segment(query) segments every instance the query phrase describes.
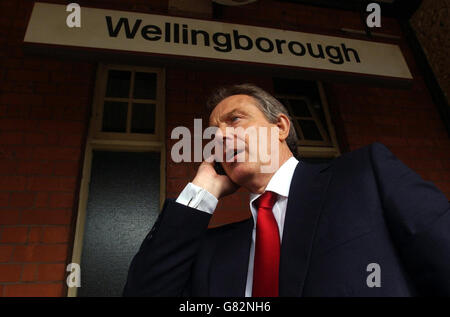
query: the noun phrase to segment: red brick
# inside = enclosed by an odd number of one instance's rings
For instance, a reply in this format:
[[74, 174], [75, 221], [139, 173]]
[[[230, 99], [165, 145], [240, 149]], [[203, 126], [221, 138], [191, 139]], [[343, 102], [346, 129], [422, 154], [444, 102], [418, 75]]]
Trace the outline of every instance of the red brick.
[[12, 105], [26, 105], [35, 106], [43, 104], [43, 97], [39, 95], [32, 94], [16, 93], [12, 93], [8, 92], [3, 94], [0, 98], [0, 102], [3, 104]]
[[36, 243], [41, 242], [42, 238], [42, 232], [43, 228], [41, 227], [31, 227], [28, 233], [28, 243]]
[[21, 280], [21, 281], [25, 282], [29, 282], [37, 280], [36, 279], [38, 264], [33, 264], [35, 263], [31, 264], [24, 264], [22, 269]]
[[55, 176], [77, 176], [79, 172], [79, 162], [77, 161], [58, 161], [53, 163], [54, 167], [53, 166], [53, 171]]
[[44, 228], [43, 239], [42, 237], [42, 242], [47, 243], [57, 243], [68, 242], [69, 238], [69, 227], [67, 226], [60, 226], [56, 227], [48, 227]]
[[28, 69], [39, 70], [43, 69], [51, 71], [60, 70], [68, 71], [72, 68], [69, 67], [71, 63], [67, 63], [62, 61], [51, 58], [45, 57], [33, 57], [27, 56], [27, 58], [23, 61], [24, 67], [24, 68]]
[[43, 82], [47, 82], [49, 78], [49, 73], [44, 71], [39, 71], [16, 69], [18, 70], [9, 70], [7, 73], [7, 80], [12, 81], [28, 81]]
[[55, 71], [50, 73], [50, 81], [55, 83], [66, 82], [68, 79], [68, 74], [67, 72]]
[[20, 175], [51, 175], [52, 173], [52, 164], [51, 162], [31, 161], [21, 161], [17, 163], [17, 173]]
[[7, 119], [4, 118], [0, 119], [0, 127], [1, 127], [3, 131], [17, 131], [21, 132], [28, 131], [35, 131], [37, 127], [37, 122], [36, 120], [24, 119]]
[[55, 94], [58, 92], [58, 88], [54, 83], [38, 82], [36, 83], [34, 83], [35, 92], [39, 94]]
[[40, 284], [36, 284], [9, 284], [4, 286], [3, 296], [8, 297], [58, 297], [63, 296], [63, 292], [64, 288], [62, 283]]
[[64, 147], [39, 147], [34, 149], [33, 157], [37, 160], [78, 160], [80, 156], [80, 148]]
[[20, 219], [21, 211], [16, 209], [4, 209], [0, 210], [0, 225], [5, 225], [18, 224]]
[[168, 179], [167, 182], [167, 191], [170, 192], [176, 192], [180, 193], [187, 184], [189, 181], [190, 180], [182, 179]]
[[172, 178], [184, 178], [188, 177], [189, 171], [193, 167], [189, 167], [185, 164], [179, 163], [167, 163], [167, 177]]
[[17, 165], [15, 160], [7, 159], [9, 160], [4, 159], [6, 160], [0, 160], [0, 175], [15, 175], [16, 173], [16, 165]]
[[6, 154], [5, 157], [10, 158], [16, 160], [27, 160], [32, 158], [33, 149], [32, 148], [28, 146], [23, 146], [11, 145], [7, 147], [2, 148], [4, 149]]
[[83, 143], [84, 139], [84, 135], [80, 134], [62, 134], [61, 136], [60, 134], [59, 144], [63, 146], [70, 147], [81, 147], [81, 146]]
[[35, 203], [35, 207], [40, 208], [49, 206], [49, 198], [50, 194], [46, 192], [39, 192], [37, 193], [36, 194]]
[[0, 262], [7, 262], [11, 260], [15, 246], [11, 245], [0, 245]]
[[76, 133], [80, 134], [84, 132], [86, 124], [84, 122], [72, 121], [64, 121], [44, 120], [40, 120], [38, 125], [37, 130], [43, 132], [56, 133], [54, 132], [61, 133]]
[[44, 209], [45, 210], [37, 209], [27, 210], [23, 211], [23, 214], [21, 220], [21, 224], [36, 225], [66, 225], [71, 223], [72, 214], [71, 210], [65, 209], [48, 210]]
[[26, 133], [24, 139], [24, 143], [27, 145], [43, 145], [47, 144], [47, 135], [42, 133]]
[[15, 207], [32, 207], [34, 204], [35, 194], [32, 192], [12, 192], [10, 198], [10, 206]]
[[4, 227], [2, 231], [1, 236], [0, 242], [3, 243], [25, 243], [27, 239], [28, 229], [28, 227]]
[[68, 247], [67, 244], [53, 244], [49, 245], [17, 245], [14, 254], [14, 261], [21, 262], [46, 262], [65, 261], [67, 256]]
[[0, 190], [20, 191], [25, 189], [26, 179], [25, 177], [21, 176], [13, 176], [3, 175], [5, 176], [0, 175]]
[[65, 270], [65, 264], [63, 263], [56, 263], [54, 264], [40, 264], [38, 268], [38, 272], [37, 281], [60, 281], [65, 280], [66, 271]]
[[24, 119], [29, 117], [29, 115], [31, 107], [30, 105], [5, 105], [6, 111], [3, 117], [8, 118], [20, 118]]
[[18, 145], [23, 144], [24, 138], [24, 137], [23, 133], [17, 132], [0, 132], [0, 140], [1, 144], [12, 145]]
[[16, 282], [20, 280], [20, 276], [21, 274], [22, 268], [20, 264], [0, 264], [0, 282]]
[[30, 117], [33, 119], [51, 119], [53, 116], [53, 107], [48, 105], [42, 105], [40, 106], [33, 106], [31, 109]]
[[10, 193], [6, 192], [0, 192], [0, 207], [4, 207], [9, 206], [9, 199]]
[[28, 178], [27, 187], [28, 190], [41, 191], [74, 191], [76, 186], [76, 179], [73, 177], [52, 177], [34, 176]]
[[52, 193], [50, 196], [50, 202], [49, 204], [51, 208], [61, 208], [72, 207], [74, 203], [74, 197], [73, 193]]

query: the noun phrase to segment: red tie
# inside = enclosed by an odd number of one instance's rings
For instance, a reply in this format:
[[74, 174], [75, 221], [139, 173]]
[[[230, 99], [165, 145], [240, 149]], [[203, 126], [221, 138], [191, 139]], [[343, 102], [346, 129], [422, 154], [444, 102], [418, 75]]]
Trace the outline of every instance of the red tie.
[[280, 248], [280, 240], [278, 226], [273, 214], [272, 209], [277, 199], [277, 194], [273, 192], [267, 191], [262, 194], [257, 200], [258, 208], [256, 230], [256, 236], [253, 281], [253, 288], [252, 295], [255, 297], [278, 297], [279, 284], [279, 270]]

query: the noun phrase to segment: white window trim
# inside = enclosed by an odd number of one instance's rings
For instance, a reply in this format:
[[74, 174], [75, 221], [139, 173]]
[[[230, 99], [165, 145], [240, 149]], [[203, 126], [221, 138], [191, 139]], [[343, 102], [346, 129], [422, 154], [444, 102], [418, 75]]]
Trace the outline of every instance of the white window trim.
[[[307, 141], [302, 145], [298, 145], [297, 149], [300, 157], [309, 158], [334, 158], [340, 156], [341, 154], [337, 140], [334, 126], [332, 122], [329, 110], [329, 106], [327, 100], [324, 88], [322, 82], [316, 81], [323, 110], [326, 122], [330, 137], [326, 142], [320, 141]], [[302, 99], [302, 97], [293, 95], [285, 94], [276, 94], [275, 97], [278, 98], [293, 98]]]
[[[166, 175], [165, 171], [166, 159], [166, 147], [164, 135], [165, 131], [165, 70], [161, 69], [142, 67], [118, 65], [110, 65], [100, 64], [97, 70], [97, 76], [89, 132], [84, 155], [83, 169], [80, 189], [74, 240], [71, 263], [81, 263], [81, 259], [88, 198], [91, 175], [92, 159], [94, 150], [117, 151], [142, 152], [160, 152], [160, 206], [164, 204], [166, 187]], [[158, 110], [155, 117], [158, 127], [155, 131], [155, 135], [134, 137], [124, 137], [117, 133], [107, 133], [99, 132], [99, 118], [97, 113], [103, 100], [104, 92], [106, 85], [106, 78], [103, 76], [109, 67], [116, 69], [133, 69], [158, 71]], [[67, 297], [77, 297], [77, 287], [71, 288], [67, 287]], [[81, 277], [82, 273], [83, 268], [81, 268]], [[80, 284], [83, 285], [82, 279]]]

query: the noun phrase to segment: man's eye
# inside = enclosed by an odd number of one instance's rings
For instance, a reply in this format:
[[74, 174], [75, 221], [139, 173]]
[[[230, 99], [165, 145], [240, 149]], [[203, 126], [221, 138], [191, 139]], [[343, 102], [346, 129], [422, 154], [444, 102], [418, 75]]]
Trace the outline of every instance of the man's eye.
[[230, 121], [235, 122], [239, 119], [241, 119], [239, 117], [235, 116], [230, 119], [232, 120]]

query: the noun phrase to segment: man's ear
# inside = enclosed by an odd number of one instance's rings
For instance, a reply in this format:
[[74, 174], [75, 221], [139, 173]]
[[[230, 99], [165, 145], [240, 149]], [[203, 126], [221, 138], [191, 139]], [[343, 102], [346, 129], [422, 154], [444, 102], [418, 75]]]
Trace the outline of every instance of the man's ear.
[[280, 141], [283, 141], [288, 137], [290, 129], [290, 124], [291, 124], [289, 119], [285, 114], [281, 113], [278, 115], [277, 124], [276, 122], [278, 129], [279, 127], [279, 137]]

